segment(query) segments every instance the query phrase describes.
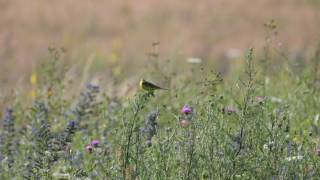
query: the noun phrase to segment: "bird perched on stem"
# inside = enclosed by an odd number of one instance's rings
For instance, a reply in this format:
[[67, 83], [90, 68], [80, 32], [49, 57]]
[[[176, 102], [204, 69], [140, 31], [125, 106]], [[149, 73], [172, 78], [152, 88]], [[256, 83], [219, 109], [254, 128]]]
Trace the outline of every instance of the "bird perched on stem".
[[141, 79], [139, 84], [140, 86], [140, 88], [152, 93], [156, 90], [168, 90], [170, 89], [163, 88], [154, 84], [143, 79]]

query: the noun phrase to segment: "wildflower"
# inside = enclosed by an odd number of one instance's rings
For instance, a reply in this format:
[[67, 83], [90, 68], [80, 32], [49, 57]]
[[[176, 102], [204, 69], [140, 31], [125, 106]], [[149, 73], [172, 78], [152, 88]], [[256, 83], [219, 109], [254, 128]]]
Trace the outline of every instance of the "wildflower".
[[30, 97], [34, 99], [35, 97], [36, 99], [37, 94], [36, 90], [33, 89], [30, 93]]
[[187, 62], [191, 64], [198, 64], [202, 63], [202, 59], [200, 58], [195, 57], [191, 57], [187, 59]]
[[87, 145], [85, 149], [90, 153], [92, 153], [93, 149], [94, 148], [90, 145]]
[[97, 147], [99, 146], [100, 142], [99, 140], [93, 140], [91, 143], [92, 146], [96, 148]]
[[192, 110], [188, 105], [184, 105], [181, 111], [183, 112], [181, 113], [188, 114], [192, 112]]
[[303, 158], [303, 156], [299, 155], [297, 156], [291, 156], [286, 158], [286, 159], [288, 162], [298, 160], [302, 160]]
[[184, 119], [180, 121], [180, 125], [183, 127], [187, 127], [190, 123], [190, 121]]
[[151, 146], [152, 144], [152, 142], [149, 138], [146, 142], [147, 147], [148, 146]]
[[36, 73], [32, 73], [31, 77], [30, 78], [30, 82], [34, 87], [37, 83], [37, 74]]
[[75, 127], [76, 123], [74, 120], [72, 120], [69, 122], [69, 126], [73, 128]]
[[271, 141], [271, 142], [264, 144], [263, 147], [264, 150], [272, 150], [272, 148], [273, 148], [275, 144], [274, 141]]

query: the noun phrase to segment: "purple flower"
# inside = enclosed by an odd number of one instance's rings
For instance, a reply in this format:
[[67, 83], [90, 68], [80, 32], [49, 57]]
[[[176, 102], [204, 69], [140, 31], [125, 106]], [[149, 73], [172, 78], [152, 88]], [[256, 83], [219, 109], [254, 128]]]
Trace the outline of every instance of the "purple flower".
[[92, 140], [91, 145], [94, 147], [98, 147], [100, 143], [100, 141], [98, 140]]
[[85, 149], [90, 153], [92, 153], [93, 149], [94, 148], [90, 145], [87, 145]]
[[152, 145], [152, 141], [151, 140], [147, 140], [146, 143], [149, 147], [150, 146]]
[[69, 122], [69, 126], [73, 128], [74, 128], [76, 124], [77, 123], [73, 120]]
[[320, 149], [319, 147], [316, 151], [317, 156], [320, 156]]
[[140, 132], [143, 136], [146, 132], [147, 133], [148, 130], [145, 128], [140, 128]]
[[181, 113], [188, 114], [192, 112], [191, 106], [190, 108], [188, 105], [184, 105], [181, 111], [183, 112]]

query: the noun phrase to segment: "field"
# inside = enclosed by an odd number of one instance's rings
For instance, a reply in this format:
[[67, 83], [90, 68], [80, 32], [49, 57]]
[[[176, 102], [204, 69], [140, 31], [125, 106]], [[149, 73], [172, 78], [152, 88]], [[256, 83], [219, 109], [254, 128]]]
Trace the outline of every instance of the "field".
[[[192, 0], [172, 7], [169, 1], [159, 2], [156, 9], [148, 3], [138, 5], [119, 1], [80, 2], [70, 14], [63, 10], [59, 11], [62, 3], [66, 9], [73, 7], [72, 2], [54, 1], [49, 5], [41, 1], [32, 0], [28, 6], [19, 1], [1, 1], [2, 14], [0, 25], [6, 25], [9, 29], [0, 29], [3, 46], [0, 56], [1, 73], [0, 102], [1, 114], [0, 147], [0, 179], [236, 179], [316, 179], [320, 177], [320, 41], [317, 36], [319, 9], [319, 1], [268, 1], [254, 2], [250, 5], [247, 1], [222, 2], [218, 1], [205, 1], [204, 5], [193, 6]], [[165, 89], [147, 90], [138, 85], [142, 78]], [[204, 11], [209, 13], [206, 25], [200, 19], [206, 15]], [[186, 12], [193, 8], [198, 9], [191, 15]], [[76, 18], [78, 14], [83, 19], [85, 26]], [[241, 19], [238, 15], [249, 18], [250, 22]], [[219, 12], [217, 7], [229, 7]], [[108, 21], [101, 21], [101, 17], [107, 17]], [[177, 30], [185, 28], [180, 34]], [[282, 9], [281, 13], [273, 9]], [[107, 6], [109, 11], [102, 11]], [[126, 22], [120, 21], [125, 16]], [[196, 29], [188, 29], [191, 25]], [[230, 35], [236, 33], [237, 37]]]

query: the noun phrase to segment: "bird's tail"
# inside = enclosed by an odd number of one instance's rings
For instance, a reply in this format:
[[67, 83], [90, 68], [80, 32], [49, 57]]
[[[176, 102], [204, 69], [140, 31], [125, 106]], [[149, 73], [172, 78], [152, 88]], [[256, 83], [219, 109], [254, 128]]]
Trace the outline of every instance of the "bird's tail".
[[171, 89], [160, 87], [158, 87], [162, 90], [166, 90], [169, 91]]

